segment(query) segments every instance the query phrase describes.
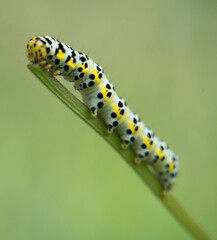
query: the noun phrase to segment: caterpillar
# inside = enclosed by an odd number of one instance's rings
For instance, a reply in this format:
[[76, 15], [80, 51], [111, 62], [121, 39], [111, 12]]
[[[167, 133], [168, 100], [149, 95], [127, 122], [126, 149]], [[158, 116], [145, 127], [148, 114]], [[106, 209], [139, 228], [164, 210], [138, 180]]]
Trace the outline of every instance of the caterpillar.
[[136, 155], [134, 160], [136, 164], [143, 161], [152, 166], [159, 180], [166, 191], [170, 190], [176, 181], [179, 168], [179, 163], [178, 158], [174, 152], [169, 148], [165, 142], [161, 141], [158, 137], [154, 135], [154, 132], [145, 125], [143, 121], [140, 120], [139, 116], [130, 109], [122, 98], [118, 96], [113, 86], [106, 76], [102, 68], [90, 58], [86, 55], [73, 49], [65, 44], [49, 36], [38, 36], [29, 40], [26, 50], [29, 61], [33, 63], [37, 63], [50, 72], [53, 76], [62, 75], [64, 79], [74, 84], [74, 88], [80, 92], [84, 103], [90, 110], [90, 114], [92, 118], [100, 117], [107, 126], [107, 133], [110, 134], [114, 129], [122, 140], [121, 148], [124, 150], [130, 145]]

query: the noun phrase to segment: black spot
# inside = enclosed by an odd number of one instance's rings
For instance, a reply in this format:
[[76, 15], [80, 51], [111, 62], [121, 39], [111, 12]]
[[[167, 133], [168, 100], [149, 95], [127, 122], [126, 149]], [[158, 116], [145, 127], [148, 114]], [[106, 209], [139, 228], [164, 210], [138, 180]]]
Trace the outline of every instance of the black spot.
[[134, 123], [137, 123], [137, 119], [135, 117], [133, 120]]
[[129, 129], [127, 129], [126, 133], [130, 135], [131, 133], [132, 135], [132, 131]]
[[99, 109], [103, 107], [104, 105], [104, 103], [102, 102], [98, 102], [97, 106], [98, 106]]
[[123, 104], [120, 100], [118, 104], [119, 107], [123, 107]]
[[78, 70], [78, 72], [82, 72], [83, 68], [81, 67], [79, 67]]
[[89, 78], [93, 80], [95, 79], [95, 75], [94, 74], [90, 74], [92, 75], [89, 75]]
[[108, 125], [108, 129], [110, 132], [113, 127], [112, 125]]
[[87, 59], [83, 56], [79, 58], [81, 59], [80, 60], [83, 62], [87, 61], [85, 60]]
[[83, 55], [83, 53], [81, 52], [77, 52], [81, 55]]
[[121, 115], [124, 115], [125, 110], [123, 108], [120, 112]]
[[150, 164], [154, 165], [157, 161], [157, 160], [158, 159], [154, 158], [152, 163]]
[[103, 94], [102, 93], [98, 93], [97, 96], [100, 100], [101, 99], [103, 98]]
[[171, 177], [175, 177], [175, 174], [173, 173], [170, 174]]
[[169, 168], [169, 164], [166, 164], [165, 167], [168, 168]]
[[131, 142], [127, 140], [124, 140], [125, 145], [126, 144], [129, 144]]
[[96, 109], [95, 107], [91, 107], [92, 114], [93, 113], [94, 113]]
[[87, 88], [87, 84], [85, 83], [83, 83], [83, 88]]
[[46, 45], [46, 42], [42, 39], [40, 39], [43, 44]]
[[55, 51], [55, 54], [56, 56], [59, 50], [58, 47]]
[[34, 43], [33, 46], [36, 47], [36, 43]]
[[139, 127], [137, 125], [135, 128], [135, 131], [138, 131]]
[[151, 138], [151, 135], [149, 131], [148, 136], [148, 138]]
[[139, 158], [143, 158], [143, 155], [139, 154], [139, 156], [138, 154]]
[[51, 55], [50, 54], [47, 58], [50, 60], [52, 60], [53, 56]]
[[154, 144], [153, 143], [152, 139], [150, 142], [150, 145]]
[[149, 151], [145, 152], [144, 156], [147, 157], [149, 156], [149, 152], [147, 152]]
[[141, 144], [141, 148], [144, 149], [148, 148], [147, 147], [146, 144], [142, 143], [144, 144]]
[[78, 80], [79, 79], [78, 76], [74, 76], [74, 80]]
[[163, 152], [164, 148], [164, 147], [161, 145], [160, 147]]
[[102, 77], [102, 73], [101, 73], [98, 75], [99, 79], [103, 78]]
[[98, 65], [97, 67], [97, 70], [100, 71], [101, 71], [101, 69]]
[[69, 70], [69, 66], [68, 65], [64, 65], [64, 70], [67, 71]]
[[108, 83], [106, 86], [107, 89], [111, 89], [111, 87]]
[[88, 63], [85, 63], [85, 68], [88, 68]]
[[117, 127], [119, 123], [117, 122], [119, 121], [114, 121], [113, 124], [114, 127]]
[[65, 52], [65, 50], [62, 44], [63, 43], [59, 43], [59, 46], [58, 44], [60, 51], [61, 49], [64, 54]]
[[60, 62], [60, 60], [59, 59], [55, 59], [55, 61], [54, 61], [57, 66]]
[[94, 81], [90, 81], [88, 84], [89, 88], [90, 87], [94, 86], [95, 82]]
[[161, 161], [164, 161], [165, 160], [165, 156], [164, 155], [161, 159]]
[[109, 98], [111, 97], [112, 93], [110, 92], [108, 92], [106, 96]]
[[111, 115], [112, 118], [116, 118], [117, 116], [118, 115], [114, 112], [112, 112]]
[[71, 58], [69, 54], [67, 58], [65, 61], [66, 64]]
[[130, 138], [131, 142], [134, 142], [136, 140], [134, 139], [136, 138], [132, 137]]
[[76, 55], [74, 51], [71, 52], [71, 56], [73, 59]]
[[82, 78], [84, 75], [84, 73], [80, 73], [79, 77]]
[[[46, 37], [44, 37], [49, 44], [52, 44], [52, 42], [50, 41], [51, 40]], [[42, 41], [42, 40], [41, 39], [41, 41]]]

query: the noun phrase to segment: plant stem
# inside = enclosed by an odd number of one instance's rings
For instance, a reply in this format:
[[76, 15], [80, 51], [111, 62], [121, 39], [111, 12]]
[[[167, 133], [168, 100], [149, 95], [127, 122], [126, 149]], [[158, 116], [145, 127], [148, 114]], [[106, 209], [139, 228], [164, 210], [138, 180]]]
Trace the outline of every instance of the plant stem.
[[142, 180], [152, 191], [165, 206], [175, 218], [175, 219], [181, 223], [183, 227], [197, 239], [202, 240], [207, 240], [211, 239], [194, 221], [189, 215], [181, 206], [171, 193], [168, 193], [166, 197], [162, 195], [163, 191], [163, 188], [150, 169], [144, 164], [140, 164], [138, 165], [133, 162], [135, 155], [131, 149], [121, 150], [120, 146], [121, 144], [121, 140], [117, 134], [113, 133], [109, 135], [106, 134], [106, 127], [102, 120], [98, 119], [91, 119], [89, 109], [81, 102], [66, 88], [55, 78], [46, 71], [43, 70], [37, 65], [32, 64], [27, 66], [39, 80], [58, 98], [70, 109], [75, 113], [86, 123], [91, 127], [105, 140], [117, 151], [136, 173]]

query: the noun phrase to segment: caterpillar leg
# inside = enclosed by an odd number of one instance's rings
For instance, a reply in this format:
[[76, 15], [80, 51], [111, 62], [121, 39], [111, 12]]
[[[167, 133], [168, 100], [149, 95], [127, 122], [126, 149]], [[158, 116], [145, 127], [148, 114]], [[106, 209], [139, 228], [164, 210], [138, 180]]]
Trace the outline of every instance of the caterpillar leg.
[[53, 66], [50, 64], [46, 64], [48, 65], [44, 66], [44, 69], [47, 70], [51, 68]]
[[96, 118], [97, 116], [97, 109], [95, 107], [91, 107], [90, 109], [91, 113], [90, 117], [92, 118]]
[[144, 156], [139, 154], [140, 155], [138, 155], [133, 159], [135, 164], [140, 164], [143, 160], [144, 162]]
[[112, 125], [108, 125], [108, 127], [106, 131], [106, 132], [108, 135], [112, 133], [114, 128]]
[[53, 76], [57, 76], [61, 74], [60, 70], [57, 70], [52, 73]]
[[97, 102], [96, 98], [94, 98], [90, 96], [81, 96], [83, 97], [83, 101], [86, 106], [90, 109], [90, 117], [92, 118], [96, 118], [97, 116], [98, 110], [99, 108], [97, 106]]
[[39, 63], [41, 66], [46, 64], [47, 62], [45, 60], [41, 60]]
[[133, 160], [135, 164], [139, 164], [143, 161], [138, 157], [135, 157]]
[[121, 149], [123, 150], [127, 149], [131, 142], [127, 140], [124, 140], [124, 141], [120, 146]]

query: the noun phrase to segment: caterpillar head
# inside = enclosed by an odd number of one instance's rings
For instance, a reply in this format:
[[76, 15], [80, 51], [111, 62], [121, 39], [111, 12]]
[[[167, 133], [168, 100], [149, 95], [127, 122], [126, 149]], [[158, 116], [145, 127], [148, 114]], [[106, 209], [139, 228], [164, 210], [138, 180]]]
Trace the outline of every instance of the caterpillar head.
[[30, 62], [31, 61], [33, 63], [37, 63], [46, 58], [47, 54], [46, 47], [45, 45], [39, 37], [34, 37], [28, 42], [26, 50], [27, 56]]

